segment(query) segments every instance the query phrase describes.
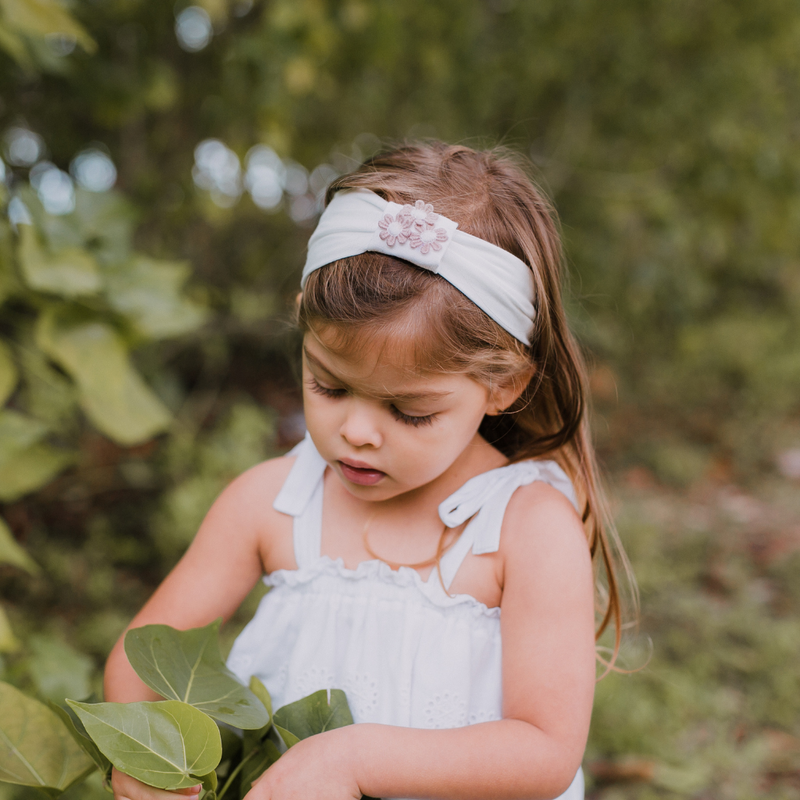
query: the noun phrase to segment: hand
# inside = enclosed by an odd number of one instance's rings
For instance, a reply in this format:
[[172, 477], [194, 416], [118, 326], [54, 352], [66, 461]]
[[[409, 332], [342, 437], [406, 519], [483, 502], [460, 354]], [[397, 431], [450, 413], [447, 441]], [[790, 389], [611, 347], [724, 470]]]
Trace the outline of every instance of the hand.
[[114, 794], [115, 800], [176, 800], [176, 795], [180, 796], [180, 800], [198, 800], [201, 784], [183, 789], [168, 791], [149, 786], [113, 767], [111, 783]]
[[357, 753], [353, 732], [358, 726], [349, 726], [309, 737], [294, 745], [254, 783], [244, 800], [308, 800], [312, 798], [324, 798], [328, 800], [359, 800], [362, 796], [356, 777]]

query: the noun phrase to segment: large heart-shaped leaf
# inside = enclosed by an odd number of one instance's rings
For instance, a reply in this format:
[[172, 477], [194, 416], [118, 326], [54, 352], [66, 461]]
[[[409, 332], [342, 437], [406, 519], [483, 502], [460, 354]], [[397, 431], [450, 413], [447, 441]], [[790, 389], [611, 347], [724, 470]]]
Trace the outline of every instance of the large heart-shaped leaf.
[[344, 692], [337, 689], [318, 691], [293, 703], [287, 705], [276, 711], [273, 719], [276, 726], [286, 730], [301, 740], [319, 733], [353, 724], [353, 719]]
[[102, 288], [102, 280], [96, 261], [86, 250], [76, 247], [65, 247], [55, 253], [49, 253], [40, 243], [33, 226], [23, 224], [20, 228], [20, 243], [18, 255], [22, 273], [25, 280], [31, 288], [68, 297], [75, 297], [96, 294]]
[[63, 707], [51, 701], [48, 704], [51, 709], [61, 720], [75, 741], [93, 761], [105, 778], [110, 774], [112, 764], [100, 750], [88, 734], [82, 722], [73, 709], [69, 707]]
[[132, 666], [142, 680], [157, 693], [168, 699], [180, 700], [201, 710], [215, 719], [242, 729], [258, 729], [270, 723], [270, 715], [264, 705], [252, 691], [241, 684], [224, 663], [220, 654], [218, 640], [219, 620], [205, 627], [180, 631], [165, 625], [149, 625], [129, 631], [125, 638], [125, 651]]
[[86, 414], [98, 429], [119, 443], [128, 446], [141, 443], [164, 431], [171, 423], [171, 414], [158, 397], [152, 392], [130, 361], [127, 346], [115, 329], [103, 320], [74, 316], [52, 309], [41, 313], [35, 329], [37, 344], [74, 379], [80, 389], [80, 403]]
[[73, 459], [71, 454], [62, 450], [57, 450], [42, 440], [47, 434], [50, 428], [41, 421], [9, 409], [1, 409], [0, 414], [0, 500], [10, 502], [48, 482]]
[[181, 290], [190, 273], [189, 265], [185, 263], [158, 261], [140, 256], [133, 259], [122, 268], [107, 275], [107, 295], [112, 306], [134, 322], [138, 330], [146, 336], [157, 339], [180, 335], [197, 328], [206, 318], [205, 310], [185, 297]]
[[38, 787], [55, 797], [94, 770], [94, 763], [76, 743], [60, 719], [48, 707], [6, 683], [0, 682], [0, 780], [12, 783]]
[[44, 442], [40, 442], [16, 454], [14, 458], [0, 462], [0, 501], [11, 502], [47, 484], [59, 473], [72, 463], [76, 459], [72, 453], [57, 449]]
[[28, 672], [33, 680], [39, 697], [60, 703], [68, 696], [87, 698], [91, 691], [91, 677], [94, 670], [94, 663], [88, 656], [74, 649], [66, 642], [55, 634], [34, 634], [28, 638], [26, 644], [30, 654], [26, 664]]
[[194, 786], [203, 777], [215, 769], [221, 758], [221, 742], [218, 728], [210, 718], [188, 704], [172, 700], [155, 702], [86, 704], [68, 700], [101, 752], [120, 770], [151, 786], [171, 790]]

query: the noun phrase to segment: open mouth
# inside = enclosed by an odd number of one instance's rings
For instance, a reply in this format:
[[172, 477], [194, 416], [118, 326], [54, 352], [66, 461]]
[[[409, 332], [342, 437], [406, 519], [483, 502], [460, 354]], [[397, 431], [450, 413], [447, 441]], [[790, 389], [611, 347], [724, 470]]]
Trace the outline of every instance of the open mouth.
[[359, 466], [354, 463], [339, 460], [339, 463], [342, 473], [346, 479], [359, 485], [373, 485], [380, 481], [385, 475], [384, 472], [365, 466]]

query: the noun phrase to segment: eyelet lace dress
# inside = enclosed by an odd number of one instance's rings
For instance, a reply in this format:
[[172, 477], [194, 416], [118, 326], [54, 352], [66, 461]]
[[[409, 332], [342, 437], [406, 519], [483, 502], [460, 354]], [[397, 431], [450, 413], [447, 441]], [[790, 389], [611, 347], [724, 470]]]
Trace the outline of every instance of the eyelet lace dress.
[[[254, 674], [267, 686], [276, 709], [320, 689], [338, 688], [345, 691], [355, 722], [371, 722], [418, 728], [449, 728], [502, 719], [500, 607], [489, 608], [468, 594], [450, 595], [446, 592], [467, 553], [485, 554], [498, 550], [504, 510], [517, 487], [541, 480], [560, 490], [576, 505], [572, 483], [554, 461], [525, 461], [495, 469], [472, 478], [438, 507], [442, 522], [453, 528], [474, 517], [440, 561], [441, 581], [435, 568], [425, 581], [414, 568], [404, 567], [394, 570], [379, 560], [363, 561], [354, 570], [320, 553], [325, 462], [308, 436], [292, 452], [297, 458], [273, 506], [276, 510], [294, 516], [293, 537], [297, 569], [272, 571], [263, 581], [272, 589], [263, 597], [255, 615], [235, 641], [227, 666], [246, 684]], [[581, 769], [570, 787], [558, 800], [582, 800], [585, 794]]]

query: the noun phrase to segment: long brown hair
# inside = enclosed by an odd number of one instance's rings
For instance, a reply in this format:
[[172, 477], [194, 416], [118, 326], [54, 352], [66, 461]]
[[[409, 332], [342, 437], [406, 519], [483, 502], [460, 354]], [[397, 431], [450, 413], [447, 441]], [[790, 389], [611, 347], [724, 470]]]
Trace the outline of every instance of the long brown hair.
[[549, 201], [535, 186], [516, 157], [499, 149], [483, 151], [435, 142], [408, 144], [377, 154], [352, 173], [339, 178], [328, 188], [327, 201], [340, 189], [369, 189], [388, 201], [413, 204], [418, 198], [433, 204], [435, 211], [457, 222], [459, 229], [495, 244], [523, 260], [533, 270], [536, 317], [531, 347], [521, 344], [443, 278], [393, 257], [369, 252], [335, 262], [309, 275], [298, 310], [298, 322], [305, 331], [318, 324], [332, 328], [343, 347], [351, 348], [370, 338], [360, 334], [400, 326], [414, 345], [416, 363], [426, 370], [464, 373], [488, 387], [512, 383], [523, 390], [517, 401], [500, 415], [485, 417], [479, 432], [512, 462], [545, 456], [557, 460], [573, 479], [582, 507], [582, 517], [595, 566], [598, 619], [596, 638], [614, 621], [615, 641], [609, 669], [618, 654], [622, 624], [622, 602], [618, 570], [623, 568], [635, 607], [636, 591], [628, 563], [617, 536], [601, 486], [587, 420], [587, 385], [584, 359], [568, 327], [562, 300], [563, 255], [556, 215]]

